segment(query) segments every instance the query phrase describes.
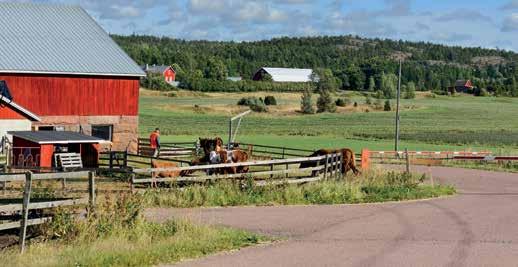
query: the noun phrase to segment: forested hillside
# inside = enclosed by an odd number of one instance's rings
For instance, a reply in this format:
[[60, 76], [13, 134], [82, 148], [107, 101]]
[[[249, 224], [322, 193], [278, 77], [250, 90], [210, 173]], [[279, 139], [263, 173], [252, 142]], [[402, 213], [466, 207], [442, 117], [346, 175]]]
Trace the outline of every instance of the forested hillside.
[[[350, 36], [289, 38], [279, 38], [266, 41], [248, 42], [229, 42], [189, 41], [149, 36], [112, 36], [138, 64], [162, 64], [173, 65], [178, 72], [178, 78], [190, 89], [206, 86], [217, 88], [229, 86], [230, 82], [224, 81], [227, 76], [241, 76], [248, 80], [257, 69], [264, 66], [324, 69], [330, 69], [339, 88], [350, 90], [382, 90], [384, 80], [392, 80], [398, 69], [398, 59], [404, 59], [402, 80], [403, 84], [413, 83], [418, 90], [446, 91], [458, 79], [471, 79], [476, 87], [483, 88], [498, 95], [509, 95], [518, 96], [516, 81], [518, 77], [518, 54], [507, 51], [490, 49], [453, 47], [422, 42], [412, 42], [362, 38]], [[250, 86], [250, 82], [244, 81], [243, 84]]]

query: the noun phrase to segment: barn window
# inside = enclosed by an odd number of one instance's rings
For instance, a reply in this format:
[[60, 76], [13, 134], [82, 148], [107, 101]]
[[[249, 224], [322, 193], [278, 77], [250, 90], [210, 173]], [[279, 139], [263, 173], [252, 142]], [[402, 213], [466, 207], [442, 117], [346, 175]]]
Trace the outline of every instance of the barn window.
[[113, 125], [92, 125], [92, 136], [104, 139], [105, 140], [112, 141], [113, 133]]

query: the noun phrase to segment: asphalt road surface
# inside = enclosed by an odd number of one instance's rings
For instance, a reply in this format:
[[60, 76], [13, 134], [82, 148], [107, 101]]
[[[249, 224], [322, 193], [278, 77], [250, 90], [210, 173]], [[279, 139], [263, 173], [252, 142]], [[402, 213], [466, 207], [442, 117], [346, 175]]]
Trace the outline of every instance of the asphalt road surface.
[[180, 266], [384, 266], [518, 266], [518, 174], [438, 167], [416, 167], [414, 171], [421, 172], [431, 171], [436, 182], [455, 185], [459, 194], [453, 197], [401, 203], [354, 205], [253, 207], [190, 209], [154, 209], [146, 211], [148, 217], [160, 221], [176, 216], [187, 217], [197, 222], [228, 226], [279, 237], [284, 240], [273, 244], [246, 248], [232, 252], [219, 254], [196, 260], [181, 262]]

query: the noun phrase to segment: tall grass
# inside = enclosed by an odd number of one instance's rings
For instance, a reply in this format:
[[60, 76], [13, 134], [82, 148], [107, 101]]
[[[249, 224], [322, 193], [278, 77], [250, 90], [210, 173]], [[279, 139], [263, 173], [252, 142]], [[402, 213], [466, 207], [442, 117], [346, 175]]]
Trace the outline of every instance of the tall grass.
[[143, 207], [142, 199], [138, 196], [120, 195], [105, 200], [84, 220], [79, 220], [66, 210], [62, 210], [55, 214], [53, 222], [43, 228], [43, 235], [38, 242], [33, 242], [24, 254], [20, 255], [16, 248], [9, 249], [0, 253], [3, 266], [150, 266], [162, 263], [172, 263], [188, 258], [193, 258], [220, 251], [234, 249], [244, 246], [256, 244], [264, 239], [260, 236], [242, 231], [189, 224], [184, 221], [171, 221], [161, 224], [144, 221], [140, 215]]
[[259, 187], [247, 182], [217, 182], [207, 186], [195, 185], [183, 188], [160, 189], [143, 193], [143, 199], [146, 206], [155, 207], [181, 207], [179, 208], [206, 206], [268, 205], [319, 204], [362, 203], [409, 200], [435, 197], [454, 194], [456, 190], [449, 186], [433, 186], [421, 184], [425, 177], [395, 172], [382, 173], [370, 172], [352, 181], [346, 182], [342, 180], [338, 181], [326, 181], [299, 186], [295, 185], [270, 185]]

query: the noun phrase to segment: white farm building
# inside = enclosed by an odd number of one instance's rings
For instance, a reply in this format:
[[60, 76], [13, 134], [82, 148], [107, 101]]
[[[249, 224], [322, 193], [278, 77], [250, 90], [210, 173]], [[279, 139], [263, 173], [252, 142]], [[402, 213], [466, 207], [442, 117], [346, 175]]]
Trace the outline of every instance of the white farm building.
[[277, 68], [263, 67], [256, 72], [252, 78], [253, 80], [258, 81], [263, 80], [266, 74], [270, 75], [274, 82], [311, 82], [312, 78], [313, 70], [311, 69], [284, 68]]

